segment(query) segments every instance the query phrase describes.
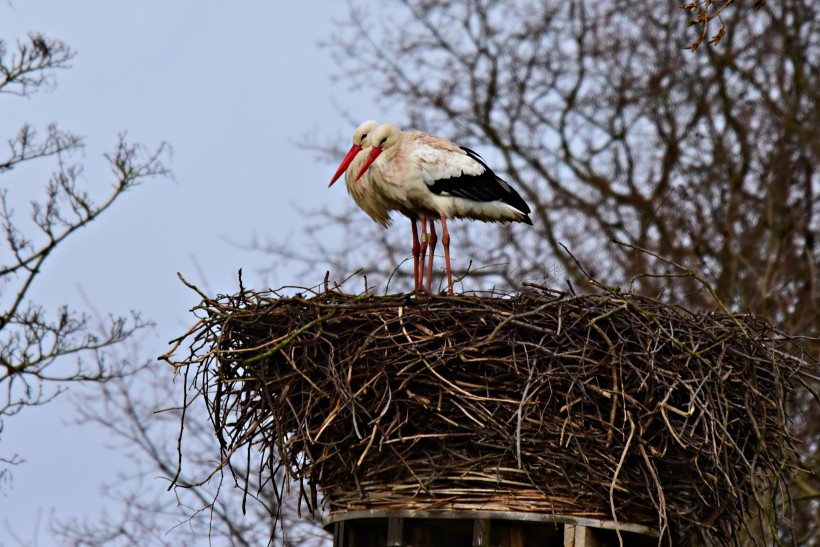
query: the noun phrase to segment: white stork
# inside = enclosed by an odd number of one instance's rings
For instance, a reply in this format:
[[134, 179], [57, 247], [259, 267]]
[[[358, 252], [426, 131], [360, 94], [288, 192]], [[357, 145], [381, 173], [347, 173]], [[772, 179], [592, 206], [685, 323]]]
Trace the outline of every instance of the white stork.
[[352, 145], [330, 182], [328, 187], [332, 186], [346, 170], [345, 180], [348, 192], [353, 198], [357, 205], [376, 222], [386, 229], [390, 223], [390, 208], [386, 202], [370, 181], [371, 177], [366, 175], [360, 179], [353, 179], [360, 170], [367, 158], [370, 149], [369, 140], [369, 135], [379, 124], [374, 121], [366, 121], [359, 126], [353, 134]]
[[[423, 260], [420, 256], [422, 250], [417, 231], [417, 224], [418, 216], [412, 211], [403, 206], [401, 202], [389, 198], [382, 192], [380, 187], [374, 184], [369, 173], [357, 176], [367, 158], [371, 147], [369, 135], [379, 124], [374, 121], [366, 121], [357, 128], [353, 135], [353, 144], [335, 173], [329, 185], [331, 186], [346, 172], [345, 181], [349, 193], [360, 208], [364, 211], [376, 222], [386, 229], [391, 224], [390, 213], [395, 210], [410, 218], [413, 230], [413, 240], [414, 282], [416, 292], [420, 291], [422, 286]], [[424, 233], [427, 219], [422, 219]]]
[[356, 180], [370, 173], [369, 183], [390, 202], [399, 203], [407, 211], [417, 216], [431, 215], [430, 246], [430, 260], [428, 264], [428, 293], [431, 289], [432, 261], [436, 238], [432, 217], [439, 217], [442, 225], [442, 235], [449, 294], [454, 294], [450, 261], [449, 245], [450, 237], [445, 220], [455, 218], [466, 218], [488, 222], [521, 222], [532, 225], [529, 206], [514, 189], [491, 170], [477, 153], [443, 138], [418, 131], [402, 131], [393, 124], [383, 124], [370, 132], [370, 143], [372, 147], [364, 164], [359, 171]]

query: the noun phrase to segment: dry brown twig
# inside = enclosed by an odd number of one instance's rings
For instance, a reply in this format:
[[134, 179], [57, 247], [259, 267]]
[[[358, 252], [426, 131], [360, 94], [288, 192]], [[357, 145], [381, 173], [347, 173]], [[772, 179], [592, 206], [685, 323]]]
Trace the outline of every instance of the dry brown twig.
[[[700, 31], [698, 36], [694, 42], [687, 47], [694, 52], [709, 35], [710, 26], [713, 20], [717, 18], [719, 26], [718, 29], [707, 42], [712, 45], [717, 45], [726, 34], [726, 26], [722, 14], [728, 7], [735, 4], [735, 0], [701, 0], [681, 5], [681, 9], [691, 14], [693, 18], [689, 21], [689, 25], [698, 27]], [[756, 11], [765, 5], [765, 0], [755, 0], [752, 8]]]

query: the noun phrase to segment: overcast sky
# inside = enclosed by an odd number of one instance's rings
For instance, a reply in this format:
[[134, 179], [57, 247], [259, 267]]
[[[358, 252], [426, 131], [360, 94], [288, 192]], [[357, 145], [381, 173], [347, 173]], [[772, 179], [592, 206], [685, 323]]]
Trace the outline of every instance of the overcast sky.
[[[167, 341], [180, 334], [193, 320], [188, 310], [198, 301], [177, 279], [176, 271], [215, 292], [236, 292], [236, 271], [241, 267], [254, 280], [270, 258], [237, 247], [257, 235], [277, 234], [298, 244], [301, 229], [307, 222], [295, 210], [323, 202], [339, 209], [348, 198], [343, 186], [325, 187], [336, 166], [316, 161], [315, 154], [297, 145], [308, 134], [339, 140], [346, 149], [354, 127], [338, 111], [343, 107], [355, 120], [386, 119], [372, 108], [366, 90], [352, 93], [343, 82], [333, 84], [334, 63], [328, 50], [316, 47], [347, 12], [347, 2], [329, 0], [309, 2], [170, 2], [163, 0], [132, 2], [67, 2], [63, 0], [13, 0], [0, 2], [0, 37], [9, 43], [35, 30], [64, 41], [77, 52], [71, 69], [58, 72], [56, 88], [27, 99], [0, 95], [0, 139], [7, 140], [27, 121], [42, 129], [50, 122], [86, 137], [85, 183], [103, 193], [113, 180], [101, 155], [113, 149], [118, 133], [127, 130], [129, 140], [154, 147], [164, 140], [174, 148], [171, 164], [176, 181], [155, 180], [125, 196], [99, 220], [78, 233], [52, 256], [30, 295], [50, 310], [66, 303], [83, 310], [85, 297], [102, 313], [125, 314], [136, 309], [158, 326], [148, 338], [148, 355], [165, 352]], [[7, 534], [33, 538], [38, 517], [93, 517], [103, 505], [99, 488], [125, 465], [121, 455], [106, 448], [106, 439], [92, 427], [71, 427], [73, 409], [65, 398], [7, 420], [0, 441], [0, 454], [18, 453], [28, 461], [13, 470], [13, 481], [0, 485], [0, 546], [13, 545]], [[21, 167], [4, 176], [0, 185], [13, 189], [42, 187], [46, 177], [35, 168]], [[273, 286], [294, 282], [286, 269], [265, 280]], [[40, 545], [51, 544], [41, 531]]]

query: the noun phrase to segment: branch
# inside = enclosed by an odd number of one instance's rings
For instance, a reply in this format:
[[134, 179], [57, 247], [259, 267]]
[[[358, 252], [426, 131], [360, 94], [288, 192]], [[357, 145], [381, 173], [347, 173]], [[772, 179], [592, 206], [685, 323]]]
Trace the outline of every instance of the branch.
[[9, 52], [4, 41], [0, 39], [0, 94], [5, 93], [21, 96], [28, 96], [41, 87], [53, 85], [53, 70], [70, 68], [69, 63], [76, 53], [60, 40], [48, 38], [41, 33], [28, 33], [28, 41], [16, 41], [16, 46], [13, 51]]
[[[22, 161], [56, 154], [58, 167], [47, 184], [45, 200], [31, 202], [31, 221], [37, 232], [24, 235], [16, 223], [7, 189], [0, 191], [0, 218], [11, 260], [0, 268], [0, 281], [6, 286], [8, 298], [0, 303], [0, 386], [4, 390], [0, 402], [0, 417], [14, 414], [26, 406], [45, 403], [61, 392], [60, 386], [49, 392], [44, 391], [43, 384], [73, 381], [103, 381], [117, 376], [120, 372], [105, 365], [104, 350], [121, 343], [147, 324], [136, 313], [130, 318], [110, 317], [106, 326], [95, 332], [90, 329], [87, 316], [62, 307], [53, 317], [41, 306], [28, 300], [28, 293], [51, 254], [77, 231], [95, 220], [106, 211], [128, 190], [139, 185], [147, 178], [171, 175], [163, 160], [170, 150], [164, 142], [153, 153], [127, 142], [124, 134], [120, 136], [114, 152], [106, 156], [115, 175], [113, 189], [97, 204], [80, 185], [81, 166], [67, 163], [66, 153], [76, 147], [59, 145], [78, 141], [56, 139], [54, 145], [30, 145], [31, 131], [25, 131], [19, 139]], [[78, 357], [75, 367], [55, 373], [50, 372], [52, 364], [71, 356]], [[82, 358], [85, 354], [94, 356], [97, 367], [87, 371]], [[41, 150], [42, 154], [26, 156], [25, 150]]]

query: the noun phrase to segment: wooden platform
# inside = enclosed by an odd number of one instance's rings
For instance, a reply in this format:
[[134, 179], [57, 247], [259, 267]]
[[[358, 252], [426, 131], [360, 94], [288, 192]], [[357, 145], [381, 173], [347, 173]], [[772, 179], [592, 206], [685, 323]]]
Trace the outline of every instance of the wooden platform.
[[605, 547], [619, 545], [618, 532], [622, 536], [623, 544], [638, 547], [658, 545], [659, 531], [644, 525], [544, 514], [484, 511], [391, 511], [369, 510], [334, 514], [327, 517], [324, 522], [325, 528], [334, 534], [334, 547], [399, 547], [409, 545], [416, 547], [450, 546], [455, 547]]

